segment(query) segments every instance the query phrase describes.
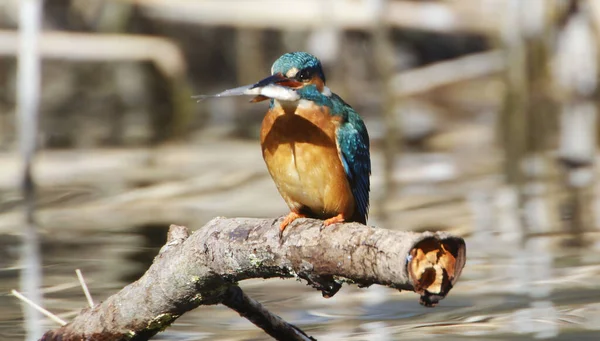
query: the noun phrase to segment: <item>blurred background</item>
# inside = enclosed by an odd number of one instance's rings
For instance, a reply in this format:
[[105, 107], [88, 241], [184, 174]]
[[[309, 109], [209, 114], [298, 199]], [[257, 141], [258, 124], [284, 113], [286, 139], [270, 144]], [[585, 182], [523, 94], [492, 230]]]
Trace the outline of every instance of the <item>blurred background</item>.
[[[432, 310], [418, 305], [418, 295], [377, 287], [362, 289], [347, 286], [331, 300], [293, 280], [249, 280], [240, 284], [249, 295], [320, 340], [405, 340], [437, 338], [447, 340], [525, 340], [530, 339], [597, 340], [600, 333], [600, 222], [596, 162], [600, 21], [600, 1], [590, 0], [386, 0], [45, 0], [39, 38], [40, 76], [38, 151], [33, 170], [36, 187], [35, 224], [41, 248], [43, 306], [67, 321], [87, 304], [73, 270], [80, 267], [97, 302], [141, 276], [163, 244], [170, 223], [197, 229], [215, 216], [276, 217], [288, 212], [265, 168], [257, 136], [267, 103], [249, 104], [247, 98], [191, 100], [193, 94], [208, 94], [257, 81], [270, 73], [271, 63], [285, 52], [303, 50], [321, 57], [330, 87], [362, 114], [370, 134], [373, 169], [370, 225], [399, 230], [444, 230], [467, 238], [468, 258], [463, 275], [448, 297]], [[0, 340], [23, 340], [25, 333], [21, 304], [8, 292], [19, 285], [19, 273], [27, 268], [19, 258], [25, 227], [25, 197], [20, 188], [23, 159], [19, 152], [18, 109], [19, 6], [26, 0], [1, 0], [0, 5], [0, 289]], [[263, 332], [224, 306], [210, 306], [186, 314], [156, 340], [269, 340]], [[42, 328], [56, 327], [49, 319]]]

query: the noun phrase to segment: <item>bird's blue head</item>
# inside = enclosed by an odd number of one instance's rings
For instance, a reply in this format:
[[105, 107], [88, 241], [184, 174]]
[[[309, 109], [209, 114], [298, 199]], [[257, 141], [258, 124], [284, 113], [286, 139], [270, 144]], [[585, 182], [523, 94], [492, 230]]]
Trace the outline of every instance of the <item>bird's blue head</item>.
[[322, 69], [321, 62], [314, 56], [306, 52], [291, 52], [283, 55], [275, 61], [271, 69], [271, 74], [275, 75], [279, 74], [302, 83], [310, 83], [319, 82], [325, 85], [325, 76]]
[[251, 102], [257, 102], [269, 99], [288, 101], [294, 101], [300, 98], [326, 96], [330, 96], [331, 92], [325, 85], [325, 78], [320, 61], [314, 56], [305, 52], [291, 52], [283, 55], [275, 61], [271, 69], [271, 76], [268, 77], [252, 85], [239, 88], [245, 91], [250, 91], [254, 94], [259, 94]]
[[212, 96], [201, 95], [197, 97], [201, 99], [209, 97], [218, 97], [248, 95], [256, 95], [250, 102], [258, 102], [270, 99], [272, 104], [276, 101], [296, 102], [301, 99], [314, 101], [328, 99], [332, 94], [331, 90], [325, 85], [325, 77], [320, 61], [314, 56], [306, 52], [291, 52], [283, 55], [275, 61], [271, 69], [271, 75], [253, 84], [243, 86], [227, 90]]

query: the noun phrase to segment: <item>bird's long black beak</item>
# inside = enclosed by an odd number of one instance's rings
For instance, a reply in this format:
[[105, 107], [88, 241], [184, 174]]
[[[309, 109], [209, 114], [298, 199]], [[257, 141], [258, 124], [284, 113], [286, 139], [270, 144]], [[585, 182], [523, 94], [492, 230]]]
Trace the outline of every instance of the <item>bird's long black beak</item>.
[[[284, 76], [280, 73], [275, 74], [267, 77], [252, 85], [250, 89], [258, 88], [262, 88], [271, 85], [277, 85], [292, 88], [296, 88], [302, 85], [302, 83], [297, 81], [294, 79], [288, 78]], [[250, 102], [254, 103], [262, 101], [269, 99], [269, 97], [262, 95], [258, 95], [253, 98]]]
[[265, 78], [254, 84], [251, 88], [264, 87], [273, 84], [286, 87], [292, 88], [296, 88], [303, 85], [303, 83], [296, 80], [292, 78], [288, 78], [284, 76], [280, 73], [278, 73]]
[[265, 78], [252, 85], [251, 89], [259, 87], [263, 87], [272, 84], [278, 84], [286, 81], [288, 79], [279, 73], [276, 74], [272, 75]]

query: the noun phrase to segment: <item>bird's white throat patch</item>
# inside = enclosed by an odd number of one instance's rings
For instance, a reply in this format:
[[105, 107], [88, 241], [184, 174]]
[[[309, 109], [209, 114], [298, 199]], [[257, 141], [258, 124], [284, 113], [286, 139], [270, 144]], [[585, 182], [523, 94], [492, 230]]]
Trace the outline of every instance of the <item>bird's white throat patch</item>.
[[285, 110], [285, 112], [292, 113], [296, 112], [297, 109], [310, 110], [316, 109], [317, 104], [315, 102], [308, 100], [304, 99], [300, 99], [296, 101], [286, 101], [276, 100], [275, 103], [276, 108], [278, 106]]
[[[297, 108], [308, 109], [312, 109], [317, 105], [311, 100], [301, 99], [299, 95], [295, 90], [277, 85], [270, 85], [260, 88], [259, 92], [262, 95], [275, 99], [275, 105], [281, 107], [288, 112], [294, 112]], [[321, 92], [324, 96], [329, 97], [332, 95], [332, 91], [326, 85]], [[255, 93], [258, 89], [252, 89]]]
[[[280, 86], [276, 85], [269, 85], [260, 89], [260, 94], [274, 99], [279, 101], [283, 101], [294, 102], [298, 101], [311, 102], [300, 99], [299, 94], [295, 90]], [[332, 93], [330, 89], [325, 85], [321, 93], [327, 97], [331, 97]]]

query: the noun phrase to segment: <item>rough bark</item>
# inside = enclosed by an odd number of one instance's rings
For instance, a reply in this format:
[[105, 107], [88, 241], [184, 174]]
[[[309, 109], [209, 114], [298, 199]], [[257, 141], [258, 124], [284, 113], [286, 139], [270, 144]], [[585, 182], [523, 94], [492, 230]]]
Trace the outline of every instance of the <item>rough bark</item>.
[[[182, 314], [201, 305], [224, 303], [278, 339], [287, 339], [267, 331], [276, 322], [289, 329], [300, 331], [270, 313], [235, 288], [238, 281], [251, 278], [296, 277], [306, 280], [326, 297], [332, 297], [340, 288], [342, 283], [353, 283], [362, 287], [379, 284], [398, 289], [415, 291], [421, 295], [421, 303], [430, 307], [446, 295], [460, 275], [466, 259], [465, 243], [461, 238], [442, 233], [421, 233], [393, 231], [365, 226], [357, 223], [339, 224], [324, 228], [321, 220], [299, 219], [287, 228], [282, 238], [278, 237], [278, 219], [216, 218], [190, 236], [185, 227], [172, 225], [169, 232], [168, 241], [145, 274], [141, 278], [92, 308], [85, 309], [68, 324], [45, 334], [42, 340], [146, 340], [168, 326]], [[302, 333], [298, 340], [310, 339]]]

